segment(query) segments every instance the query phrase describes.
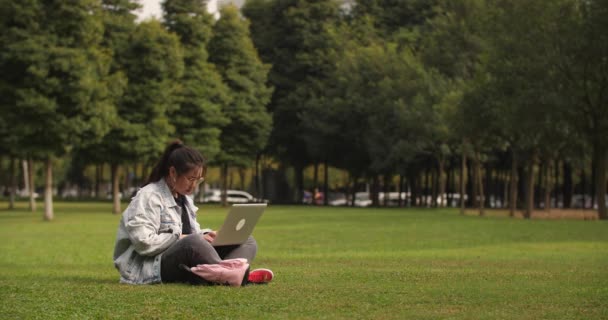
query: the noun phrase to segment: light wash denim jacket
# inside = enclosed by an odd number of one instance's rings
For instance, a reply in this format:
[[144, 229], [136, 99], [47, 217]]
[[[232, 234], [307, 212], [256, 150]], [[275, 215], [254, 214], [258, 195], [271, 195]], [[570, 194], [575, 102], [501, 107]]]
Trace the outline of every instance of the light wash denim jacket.
[[[124, 212], [120, 221], [113, 256], [115, 266], [121, 274], [121, 283], [138, 284], [161, 283], [160, 264], [162, 253], [178, 240], [182, 232], [181, 211], [164, 179], [148, 184], [139, 190]], [[186, 204], [189, 214], [192, 233], [206, 233], [209, 229], [201, 230], [196, 218], [197, 207], [195, 207], [190, 197], [186, 197]]]

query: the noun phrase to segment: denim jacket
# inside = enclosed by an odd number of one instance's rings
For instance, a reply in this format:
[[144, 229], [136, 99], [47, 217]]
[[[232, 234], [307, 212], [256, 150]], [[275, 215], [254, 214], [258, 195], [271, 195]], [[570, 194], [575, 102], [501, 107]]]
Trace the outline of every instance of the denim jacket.
[[[113, 257], [115, 266], [121, 274], [121, 283], [138, 284], [161, 283], [160, 264], [162, 253], [178, 240], [182, 232], [181, 211], [164, 179], [148, 184], [139, 190], [124, 212], [119, 224]], [[194, 206], [191, 198], [187, 197], [186, 205], [188, 209], [192, 233], [201, 233], [207, 230], [201, 230], [196, 218], [198, 208]]]

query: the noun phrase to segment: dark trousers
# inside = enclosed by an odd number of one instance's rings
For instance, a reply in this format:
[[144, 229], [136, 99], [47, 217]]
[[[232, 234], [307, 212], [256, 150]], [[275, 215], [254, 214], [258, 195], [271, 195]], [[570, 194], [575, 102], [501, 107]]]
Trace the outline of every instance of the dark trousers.
[[202, 234], [194, 234], [183, 238], [178, 241], [170, 247], [162, 254], [161, 261], [161, 279], [163, 283], [177, 282], [181, 282], [193, 284], [211, 284], [202, 278], [184, 269], [181, 265], [188, 267], [192, 267], [201, 264], [217, 264], [222, 260], [240, 258], [246, 258], [250, 264], [255, 257], [257, 252], [257, 243], [251, 235], [246, 242], [240, 245], [236, 245], [213, 247], [209, 242], [204, 239]]

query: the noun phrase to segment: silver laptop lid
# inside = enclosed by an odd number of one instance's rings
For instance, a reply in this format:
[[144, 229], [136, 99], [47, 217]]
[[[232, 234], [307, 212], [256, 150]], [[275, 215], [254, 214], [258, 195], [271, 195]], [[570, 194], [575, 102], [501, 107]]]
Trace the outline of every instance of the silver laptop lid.
[[225, 219], [223, 224], [217, 232], [217, 235], [212, 244], [213, 246], [236, 245], [244, 243], [252, 233], [255, 226], [267, 206], [265, 203], [254, 203], [252, 204], [236, 204], [232, 205]]

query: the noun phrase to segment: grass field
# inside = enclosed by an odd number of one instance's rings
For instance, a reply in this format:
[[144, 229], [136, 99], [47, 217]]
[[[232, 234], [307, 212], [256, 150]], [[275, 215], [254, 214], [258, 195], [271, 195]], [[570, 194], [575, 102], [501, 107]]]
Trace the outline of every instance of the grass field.
[[[16, 210], [0, 210], [0, 319], [56, 318], [91, 319], [358, 319], [608, 319], [608, 224], [604, 221], [560, 220], [525, 220], [494, 217], [461, 216], [454, 210], [331, 208], [270, 206], [254, 232], [260, 248], [252, 267], [270, 267], [277, 278], [268, 286], [250, 286], [241, 288], [176, 285], [129, 286], [118, 283], [118, 274], [112, 263], [112, 252], [119, 216], [110, 214], [111, 203], [55, 202], [55, 221], [42, 222], [42, 212], [29, 213], [22, 202]], [[199, 212], [201, 225], [218, 228], [226, 209], [203, 206]]]

